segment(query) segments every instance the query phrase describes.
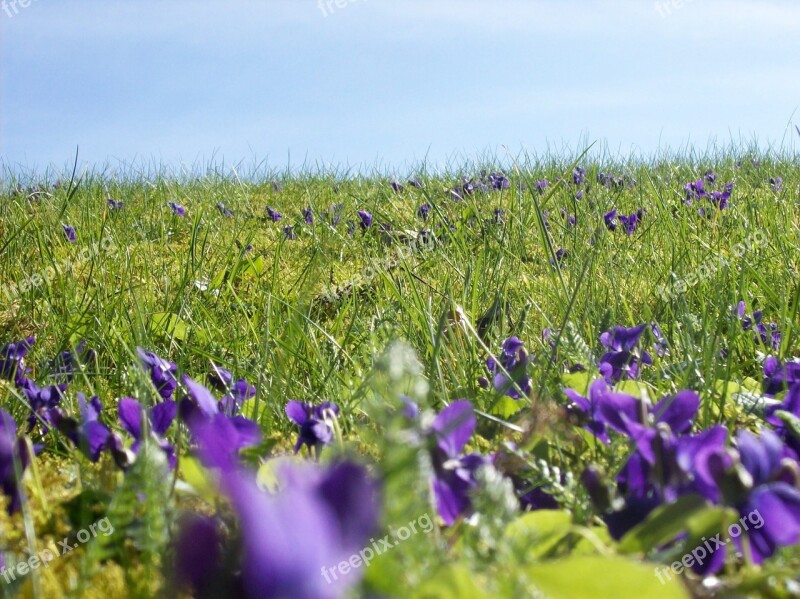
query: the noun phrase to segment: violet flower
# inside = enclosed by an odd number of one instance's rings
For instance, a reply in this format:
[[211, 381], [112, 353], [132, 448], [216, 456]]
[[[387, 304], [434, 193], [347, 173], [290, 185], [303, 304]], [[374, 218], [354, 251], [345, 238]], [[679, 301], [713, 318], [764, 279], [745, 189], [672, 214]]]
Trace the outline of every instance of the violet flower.
[[333, 429], [331, 424], [340, 413], [339, 407], [335, 403], [325, 402], [317, 406], [293, 400], [286, 403], [285, 412], [291, 421], [300, 427], [300, 434], [294, 448], [295, 454], [305, 445], [318, 456], [323, 446], [330, 444], [333, 438]]
[[435, 418], [428, 434], [431, 441], [430, 454], [433, 469], [431, 483], [439, 515], [447, 526], [452, 526], [460, 516], [469, 514], [472, 506], [469, 493], [478, 485], [474, 475], [480, 467], [488, 463], [486, 458], [478, 454], [461, 455], [475, 428], [476, 424], [473, 408], [469, 401], [461, 400], [451, 404], [440, 412]]
[[161, 358], [154, 353], [137, 347], [137, 352], [142, 366], [149, 374], [153, 385], [161, 397], [166, 400], [172, 399], [174, 392], [177, 387], [177, 364]]
[[[345, 575], [335, 567], [367, 545], [377, 529], [380, 512], [379, 487], [362, 466], [349, 462], [341, 462], [324, 469], [284, 468], [279, 471], [280, 490], [274, 495], [263, 492], [251, 474], [237, 470], [222, 473], [222, 489], [230, 498], [239, 521], [239, 535], [226, 546], [213, 520], [195, 517], [179, 534], [176, 550], [176, 572], [178, 580], [192, 590], [192, 595], [204, 599], [223, 597], [306, 599], [345, 599], [360, 579], [364, 569], [355, 569]], [[210, 549], [198, 552], [198, 547]], [[224, 564], [224, 559], [236, 561]]]
[[19, 481], [29, 461], [27, 444], [23, 438], [17, 438], [16, 421], [4, 410], [0, 409], [0, 486], [3, 492], [9, 499], [7, 511], [10, 516], [21, 508], [22, 500], [22, 491]]
[[76, 241], [76, 231], [74, 227], [64, 224], [62, 224], [63, 231], [66, 238], [68, 242], [73, 243]]
[[514, 399], [519, 399], [524, 396], [528, 396], [531, 390], [531, 380], [527, 372], [531, 360], [524, 347], [524, 343], [515, 335], [505, 340], [502, 345], [502, 352], [497, 359], [493, 356], [488, 358], [486, 363], [489, 371], [494, 375], [493, 382], [495, 389]]
[[359, 224], [362, 230], [366, 230], [372, 225], [373, 221], [373, 217], [371, 213], [363, 210], [358, 210]]
[[0, 349], [0, 378], [8, 380], [14, 379], [17, 386], [20, 386], [25, 379], [25, 375], [30, 371], [24, 366], [24, 359], [32, 347], [35, 343], [35, 337], [31, 336], [16, 342], [3, 345]]
[[[164, 437], [175, 417], [177, 412], [177, 403], [172, 400], [167, 400], [155, 405], [146, 412], [151, 436], [154, 441], [165, 454], [171, 469], [175, 467], [177, 460], [175, 449]], [[119, 400], [119, 413], [120, 425], [133, 437], [134, 442], [130, 449], [133, 454], [137, 454], [144, 440], [144, 433], [143, 418], [145, 411], [142, 405], [133, 398], [125, 397]]]
[[174, 202], [168, 202], [168, 206], [176, 216], [183, 217], [185, 216], [185, 208], [181, 205]]

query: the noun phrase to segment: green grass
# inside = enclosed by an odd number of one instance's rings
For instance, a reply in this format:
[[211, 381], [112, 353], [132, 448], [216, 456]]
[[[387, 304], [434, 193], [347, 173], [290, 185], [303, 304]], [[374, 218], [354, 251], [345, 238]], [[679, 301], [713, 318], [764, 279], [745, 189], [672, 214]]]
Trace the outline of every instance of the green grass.
[[[756, 418], [732, 399], [728, 384], [760, 379], [759, 352], [787, 357], [797, 354], [800, 167], [796, 160], [761, 156], [758, 167], [745, 154], [739, 167], [734, 156], [604, 164], [585, 162], [590, 190], [578, 201], [570, 181], [571, 160], [524, 161], [504, 169], [513, 183], [505, 192], [477, 193], [456, 204], [443, 191], [480, 172], [480, 163], [452, 173], [419, 176], [425, 188], [393, 193], [387, 176], [322, 173], [280, 177], [284, 190], [274, 192], [269, 177], [244, 179], [213, 173], [185, 179], [162, 174], [113, 178], [96, 171], [52, 189], [35, 201], [5, 192], [0, 197], [0, 279], [7, 290], [70, 260], [76, 264], [30, 290], [0, 294], [0, 343], [36, 334], [37, 342], [27, 362], [38, 370], [50, 358], [85, 338], [99, 358], [81, 373], [71, 389], [99, 395], [112, 415], [116, 398], [133, 394], [148, 401], [134, 357], [135, 346], [145, 347], [177, 363], [181, 371], [201, 375], [213, 360], [256, 385], [258, 393], [244, 411], [261, 425], [267, 438], [261, 458], [290, 451], [296, 432], [283, 413], [286, 400], [335, 401], [343, 408], [340, 426], [349, 450], [374, 455], [381, 426], [370, 417], [379, 360], [393, 340], [401, 339], [417, 353], [428, 388], [422, 404], [436, 410], [456, 399], [469, 398], [480, 413], [477, 445], [491, 452], [504, 440], [519, 439], [518, 429], [533, 430], [549, 443], [549, 457], [579, 474], [575, 431], [557, 434], [544, 423], [563, 402], [563, 362], [588, 364], [585, 348], [600, 356], [599, 335], [612, 326], [659, 322], [670, 350], [643, 373], [643, 385], [652, 397], [687, 387], [703, 392], [700, 424], [752, 425]], [[115, 493], [120, 484], [109, 465], [74, 467], [66, 444], [53, 433], [38, 466], [49, 513], [29, 474], [31, 528], [55, 532], [62, 503], [91, 484]], [[513, 333], [536, 355], [533, 398], [515, 403], [478, 385], [488, 355]], [[684, 203], [682, 187], [713, 167], [720, 183], [735, 182], [729, 208], [702, 218]], [[780, 352], [757, 346], [730, 313], [741, 298], [784, 332]], [[117, 583], [120, 594], [147, 596], [162, 584], [157, 578], [138, 590], [114, 567], [93, 575], [99, 585]], [[624, 214], [647, 209], [634, 235], [606, 231], [602, 215], [613, 208]], [[657, 292], [723, 256], [730, 263], [670, 298]], [[2, 407], [23, 423], [27, 410], [16, 390], [6, 384], [0, 393]], [[424, 228], [434, 231], [437, 240], [424, 249], [404, 244], [397, 233]], [[5, 546], [18, 551], [25, 539], [19, 513], [5, 523]], [[638, 184], [619, 191], [596, 184], [600, 171], [634, 179]], [[346, 223], [361, 209], [372, 212], [376, 225], [348, 236]], [[55, 563], [48, 572], [91, 571], [93, 557]], [[86, 593], [103, 588], [68, 582], [61, 576], [58, 593]], [[325, 223], [328, 207], [341, 203], [342, 222], [335, 228]], [[535, 180], [567, 178], [541, 195], [532, 191]], [[555, 354], [541, 336], [546, 327], [561, 332]], [[419, 548], [418, 567], [443, 556]], [[179, 219], [166, 206], [171, 200], [186, 206], [187, 216]], [[77, 242], [67, 244], [60, 223], [76, 227]], [[278, 224], [265, 218], [267, 204], [285, 215]], [[465, 564], [482, 561], [464, 548], [455, 549]], [[411, 568], [400, 574], [421, 584], [425, 572]], [[36, 590], [48, 597], [50, 573], [44, 573]], [[556, 269], [550, 263], [559, 247], [569, 253]], [[415, 212], [425, 202], [432, 208], [424, 225]], [[124, 567], [158, 568], [156, 563], [137, 564], [137, 551]], [[783, 192], [772, 192], [768, 178], [782, 176]], [[315, 225], [304, 224], [301, 209], [311, 206]], [[108, 195], [125, 203], [119, 212], [107, 208]], [[567, 228], [561, 208], [576, 216], [577, 226]], [[284, 239], [285, 225], [296, 225], [297, 240]], [[219, 201], [235, 212], [227, 219], [215, 207]], [[393, 234], [381, 234], [376, 223], [390, 223]], [[493, 222], [493, 209], [505, 210], [501, 224]], [[610, 457], [609, 470], [622, 463], [623, 454]], [[488, 327], [478, 325], [487, 313], [495, 314]], [[64, 409], [76, 410], [72, 391]], [[474, 567], [490, 580], [493, 570]], [[748, 245], [739, 257], [737, 244]]]

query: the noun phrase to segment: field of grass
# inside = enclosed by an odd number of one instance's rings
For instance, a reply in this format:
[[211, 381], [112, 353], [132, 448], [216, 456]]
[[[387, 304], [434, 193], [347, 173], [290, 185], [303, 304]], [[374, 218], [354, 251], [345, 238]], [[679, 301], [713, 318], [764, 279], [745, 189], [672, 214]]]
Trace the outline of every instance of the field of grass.
[[6, 507], [2, 516], [0, 595], [42, 597], [483, 597], [788, 597], [800, 595], [800, 394], [800, 369], [792, 361], [800, 348], [800, 166], [794, 158], [746, 154], [622, 163], [554, 159], [507, 165], [473, 164], [449, 173], [413, 172], [411, 179], [329, 173], [240, 178], [211, 172], [203, 176], [67, 174], [19, 181], [8, 171], [0, 197], [0, 406], [9, 415], [0, 429], [0, 465]]

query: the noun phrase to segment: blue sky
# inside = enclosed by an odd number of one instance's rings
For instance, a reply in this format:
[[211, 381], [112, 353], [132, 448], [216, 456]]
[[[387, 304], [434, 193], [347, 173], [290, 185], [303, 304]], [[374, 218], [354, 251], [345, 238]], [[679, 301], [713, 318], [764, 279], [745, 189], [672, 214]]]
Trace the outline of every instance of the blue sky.
[[424, 160], [437, 163], [523, 150], [541, 154], [552, 148], [576, 152], [586, 141], [597, 141], [613, 154], [651, 155], [663, 148], [679, 149], [690, 143], [701, 149], [742, 139], [794, 150], [800, 142], [790, 123], [800, 123], [800, 35], [800, 4], [794, 0], [575, 1], [521, 0], [337, 0], [327, 8], [317, 0], [167, 0], [31, 0], [27, 7], [0, 3], [0, 160], [16, 169], [64, 168], [79, 145], [81, 161], [92, 165], [163, 164], [174, 166], [216, 163], [252, 165], [262, 161], [271, 168], [308, 164], [403, 170]]

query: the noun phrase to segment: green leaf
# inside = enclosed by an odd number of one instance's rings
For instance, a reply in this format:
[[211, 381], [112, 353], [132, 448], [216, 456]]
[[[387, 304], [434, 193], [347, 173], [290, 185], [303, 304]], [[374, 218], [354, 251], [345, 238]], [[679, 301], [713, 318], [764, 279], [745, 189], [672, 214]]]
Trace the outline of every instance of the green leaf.
[[525, 407], [525, 405], [505, 395], [503, 395], [494, 403], [489, 411], [490, 414], [497, 416], [503, 419], [507, 419], [515, 414]]
[[650, 392], [649, 388], [646, 384], [639, 381], [629, 380], [623, 380], [615, 388], [616, 391], [628, 394], [638, 398], [643, 396], [647, 398]]
[[581, 395], [586, 396], [588, 395], [588, 388], [593, 379], [592, 374], [587, 371], [580, 371], [573, 373], [567, 373], [562, 376], [562, 382], [565, 387], [572, 389]]
[[264, 256], [258, 256], [253, 260], [249, 260], [246, 268], [242, 271], [242, 275], [247, 276], [257, 277], [263, 274], [267, 270], [267, 266], [263, 257]]
[[651, 512], [645, 520], [630, 531], [623, 537], [619, 545], [619, 550], [624, 553], [646, 552], [675, 539], [682, 532], [687, 529], [687, 520], [698, 513], [705, 510], [710, 509], [705, 499], [698, 495], [686, 495], [673, 503], [660, 506]]
[[518, 555], [536, 559], [550, 554], [560, 541], [570, 533], [572, 524], [572, 517], [568, 512], [559, 510], [538, 510], [523, 515], [508, 525], [504, 534], [504, 541], [508, 543]]
[[482, 591], [467, 568], [459, 565], [452, 565], [440, 569], [412, 595], [413, 599], [461, 599], [465, 598], [476, 599], [488, 599], [488, 595]]
[[526, 571], [531, 581], [543, 596], [549, 599], [640, 599], [644, 598], [675, 599], [686, 599], [690, 596], [683, 588], [677, 576], [670, 579], [663, 577], [663, 583], [657, 576], [658, 572], [655, 566], [626, 560], [620, 557], [604, 557], [590, 556], [573, 558], [543, 563], [528, 567]]
[[188, 340], [189, 331], [189, 327], [177, 314], [171, 313], [154, 313], [151, 318], [151, 325], [157, 330], [169, 337], [183, 341]]
[[215, 484], [209, 473], [200, 463], [196, 458], [185, 456], [181, 456], [179, 463], [179, 467], [180, 479], [186, 483], [201, 497], [210, 503], [215, 503], [219, 498], [219, 493]]

